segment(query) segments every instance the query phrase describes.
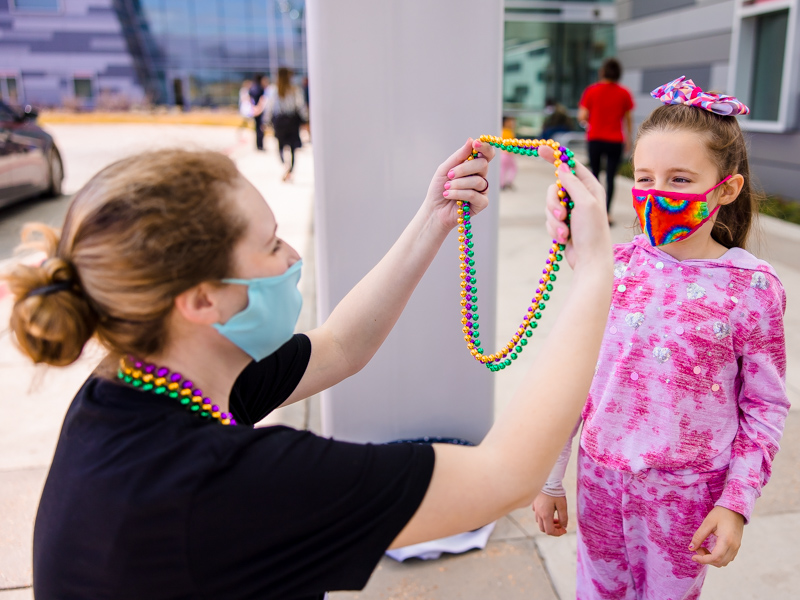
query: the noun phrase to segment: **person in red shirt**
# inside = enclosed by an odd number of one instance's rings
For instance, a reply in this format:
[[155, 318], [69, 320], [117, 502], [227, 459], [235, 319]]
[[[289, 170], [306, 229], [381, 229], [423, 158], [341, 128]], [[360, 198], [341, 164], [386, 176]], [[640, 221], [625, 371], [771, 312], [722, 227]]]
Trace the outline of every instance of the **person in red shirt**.
[[[578, 116], [580, 123], [586, 124], [590, 167], [594, 175], [599, 178], [602, 160], [605, 155], [606, 174], [607, 207], [611, 224], [610, 209], [614, 191], [614, 177], [624, 150], [625, 154], [629, 154], [632, 137], [632, 110], [634, 106], [633, 98], [628, 90], [618, 84], [622, 71], [620, 62], [613, 58], [605, 60], [600, 70], [600, 81], [587, 87], [580, 100]], [[625, 134], [623, 134], [623, 121], [625, 125]]]

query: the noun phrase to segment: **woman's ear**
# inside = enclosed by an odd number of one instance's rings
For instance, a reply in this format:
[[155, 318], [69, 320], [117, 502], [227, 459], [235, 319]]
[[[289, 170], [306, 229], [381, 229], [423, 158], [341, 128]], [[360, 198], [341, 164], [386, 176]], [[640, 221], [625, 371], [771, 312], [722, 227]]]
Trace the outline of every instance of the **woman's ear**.
[[220, 306], [220, 287], [207, 282], [203, 282], [179, 294], [175, 299], [175, 309], [187, 322], [198, 324], [213, 324], [222, 321]]
[[739, 173], [733, 175], [724, 183], [720, 187], [720, 194], [718, 202], [719, 205], [726, 205], [732, 203], [739, 195], [744, 185], [744, 177]]

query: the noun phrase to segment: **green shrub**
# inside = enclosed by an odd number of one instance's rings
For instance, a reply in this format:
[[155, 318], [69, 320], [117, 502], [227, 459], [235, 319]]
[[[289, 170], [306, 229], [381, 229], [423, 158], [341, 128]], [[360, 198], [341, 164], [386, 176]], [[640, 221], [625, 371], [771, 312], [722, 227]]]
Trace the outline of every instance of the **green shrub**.
[[766, 198], [760, 207], [760, 212], [764, 214], [796, 224], [800, 224], [800, 202], [779, 197], [771, 196]]

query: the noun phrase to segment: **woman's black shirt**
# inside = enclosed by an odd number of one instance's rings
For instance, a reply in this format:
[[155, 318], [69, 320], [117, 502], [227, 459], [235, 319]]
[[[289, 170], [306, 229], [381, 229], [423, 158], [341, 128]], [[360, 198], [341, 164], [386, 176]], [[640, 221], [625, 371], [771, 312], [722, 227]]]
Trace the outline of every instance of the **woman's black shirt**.
[[37, 599], [178, 599], [191, 598], [285, 600], [320, 598], [325, 590], [362, 589], [386, 548], [415, 513], [427, 489], [435, 462], [432, 447], [420, 445], [363, 445], [340, 442], [284, 427], [250, 428], [280, 404], [293, 392], [308, 365], [311, 349], [307, 336], [297, 335], [273, 355], [244, 369], [231, 394], [231, 408], [240, 426], [232, 427], [202, 420], [171, 399], [127, 387], [105, 379], [90, 377], [76, 396], [66, 416], [39, 507], [34, 532], [34, 591]]

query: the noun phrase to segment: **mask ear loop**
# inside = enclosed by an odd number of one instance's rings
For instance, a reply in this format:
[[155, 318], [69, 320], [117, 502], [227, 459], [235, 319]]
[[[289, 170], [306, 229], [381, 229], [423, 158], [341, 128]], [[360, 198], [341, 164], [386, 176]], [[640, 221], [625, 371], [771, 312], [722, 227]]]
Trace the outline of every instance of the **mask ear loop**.
[[704, 196], [706, 196], [714, 190], [732, 178], [733, 174], [731, 174], [726, 177], [717, 184], [705, 192]]
[[[695, 229], [695, 231], [713, 217], [719, 210], [722, 205], [718, 203], [715, 207], [711, 212]], [[726, 177], [721, 181], [713, 187], [703, 194], [703, 195], [707, 203], [707, 195], [720, 186], [732, 178], [733, 174]]]

